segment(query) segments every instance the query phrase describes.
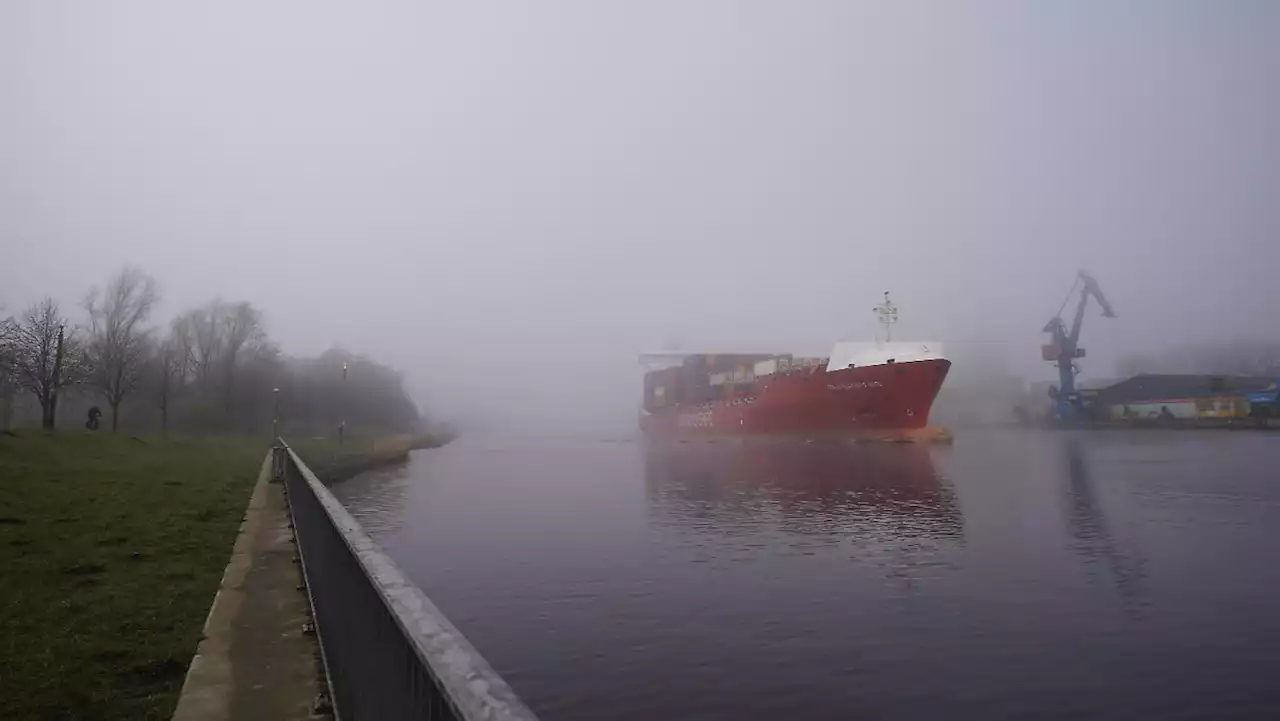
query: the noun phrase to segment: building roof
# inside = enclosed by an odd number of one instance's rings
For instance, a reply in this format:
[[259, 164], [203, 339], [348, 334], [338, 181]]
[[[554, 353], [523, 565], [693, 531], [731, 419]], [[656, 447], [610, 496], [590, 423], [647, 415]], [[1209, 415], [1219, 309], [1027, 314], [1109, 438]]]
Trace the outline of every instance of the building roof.
[[[1101, 390], [1112, 386], [1120, 382], [1122, 379], [1114, 377], [1085, 377], [1076, 379], [1076, 386], [1078, 390]], [[1058, 381], [1051, 381], [1055, 383]]]
[[1096, 392], [1095, 402], [1104, 405], [1124, 403], [1190, 398], [1238, 395], [1275, 388], [1277, 379], [1273, 377], [1202, 375], [1140, 374]]

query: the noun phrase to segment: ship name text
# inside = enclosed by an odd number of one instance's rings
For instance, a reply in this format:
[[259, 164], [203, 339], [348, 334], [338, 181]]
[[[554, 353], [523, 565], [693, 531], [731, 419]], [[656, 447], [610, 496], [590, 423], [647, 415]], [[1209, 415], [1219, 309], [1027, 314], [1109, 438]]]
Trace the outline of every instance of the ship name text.
[[857, 390], [873, 388], [879, 388], [883, 387], [883, 382], [876, 380], [870, 381], [862, 381], [838, 384], [828, 384], [827, 389], [832, 391], [843, 390]]

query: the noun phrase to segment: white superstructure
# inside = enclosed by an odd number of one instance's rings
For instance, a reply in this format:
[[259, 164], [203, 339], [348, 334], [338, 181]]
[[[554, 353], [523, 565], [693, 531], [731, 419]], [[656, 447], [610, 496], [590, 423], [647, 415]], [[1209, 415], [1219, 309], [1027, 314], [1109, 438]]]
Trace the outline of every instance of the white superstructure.
[[903, 341], [881, 342], [842, 341], [834, 345], [826, 369], [828, 371], [842, 370], [851, 367], [862, 367], [885, 364], [890, 362], [901, 363], [945, 359], [940, 342], [907, 342]]

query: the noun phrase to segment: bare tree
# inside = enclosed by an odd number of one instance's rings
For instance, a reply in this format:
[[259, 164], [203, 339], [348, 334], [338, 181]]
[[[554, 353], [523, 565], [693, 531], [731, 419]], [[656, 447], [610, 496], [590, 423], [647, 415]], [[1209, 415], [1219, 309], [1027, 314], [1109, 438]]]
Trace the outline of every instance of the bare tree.
[[206, 308], [193, 311], [191, 315], [191, 327], [193, 338], [194, 359], [197, 379], [207, 390], [213, 382], [214, 370], [222, 348], [222, 325], [220, 321], [224, 305], [220, 300], [214, 300]]
[[[275, 413], [273, 389], [278, 387], [289, 400], [287, 416], [292, 427], [303, 433], [321, 432], [347, 413], [348, 427], [363, 432], [412, 429], [419, 424], [419, 412], [404, 389], [400, 373], [365, 357], [336, 350], [316, 359], [287, 358], [265, 333], [262, 312], [251, 303], [216, 300], [177, 315], [163, 341], [154, 345], [146, 374], [145, 398], [159, 410], [160, 431], [249, 433], [263, 430]], [[350, 379], [344, 379], [341, 369], [345, 362], [351, 367]]]
[[[236, 406], [255, 383], [246, 384], [243, 377], [246, 372], [261, 373], [264, 353], [273, 363], [276, 351], [263, 330], [262, 312], [249, 302], [226, 302], [216, 298], [204, 306], [183, 312], [172, 323], [169, 341], [171, 354], [182, 357], [168, 362], [182, 365], [184, 382], [190, 378], [194, 397], [193, 409], [197, 415], [204, 415], [204, 423], [213, 422], [224, 425], [228, 431], [237, 424], [238, 412]], [[215, 422], [210, 412], [219, 416]]]
[[219, 377], [219, 366], [224, 355], [226, 323], [225, 319], [229, 312], [230, 305], [216, 298], [203, 307], [187, 310], [172, 321], [172, 337], [186, 357], [186, 362], [196, 382], [203, 392], [212, 392]]
[[94, 387], [101, 392], [111, 410], [111, 432], [118, 431], [120, 405], [142, 380], [150, 348], [150, 331], [145, 324], [160, 296], [155, 279], [138, 268], [126, 267], [110, 277], [104, 293], [94, 288], [84, 302], [90, 318], [90, 338], [88, 348], [88, 358], [91, 371], [89, 378]]
[[14, 398], [17, 389], [15, 359], [15, 352], [18, 324], [12, 317], [0, 319], [0, 431], [8, 430], [12, 418]]
[[84, 369], [83, 358], [73, 329], [68, 332], [66, 319], [61, 315], [59, 304], [51, 298], [47, 298], [27, 309], [22, 318], [11, 329], [11, 364], [17, 384], [35, 395], [42, 408], [42, 427], [51, 431], [55, 426], [58, 394], [61, 389], [81, 379]]
[[254, 349], [265, 340], [261, 313], [249, 302], [240, 302], [222, 306], [220, 320], [223, 356], [222, 360], [224, 375], [224, 396], [225, 410], [229, 419], [231, 414], [238, 366], [243, 351]]
[[168, 435], [170, 409], [174, 400], [181, 392], [185, 386], [189, 368], [190, 350], [175, 333], [160, 343], [152, 359], [153, 367], [152, 377], [155, 381], [155, 398], [161, 419], [161, 435]]

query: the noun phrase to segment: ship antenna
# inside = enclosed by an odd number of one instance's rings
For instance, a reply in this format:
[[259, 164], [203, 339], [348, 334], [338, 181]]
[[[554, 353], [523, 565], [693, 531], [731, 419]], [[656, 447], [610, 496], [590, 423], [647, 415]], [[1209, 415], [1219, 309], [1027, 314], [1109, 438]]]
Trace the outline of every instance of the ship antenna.
[[892, 325], [898, 321], [898, 309], [892, 302], [889, 297], [889, 290], [884, 291], [884, 302], [880, 305], [875, 307], [873, 311], [878, 315], [880, 323], [885, 326], [885, 336], [886, 342], [891, 341], [891, 331]]

